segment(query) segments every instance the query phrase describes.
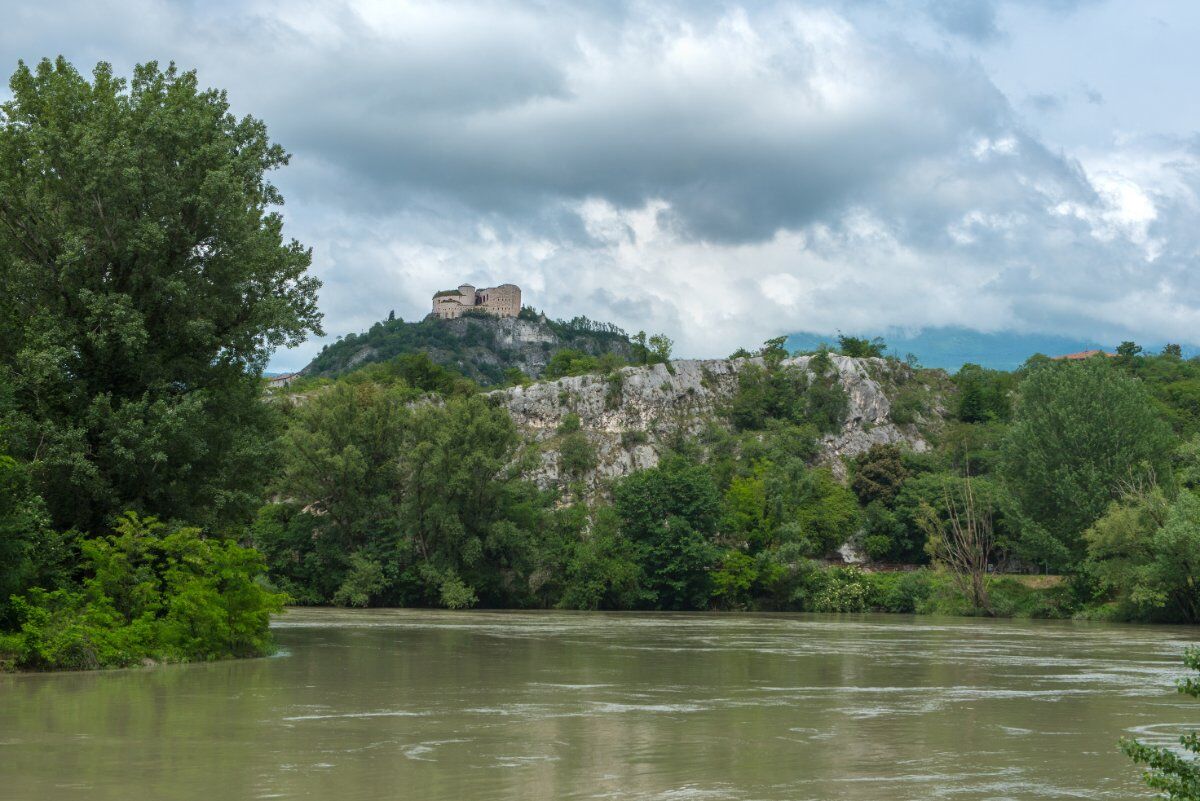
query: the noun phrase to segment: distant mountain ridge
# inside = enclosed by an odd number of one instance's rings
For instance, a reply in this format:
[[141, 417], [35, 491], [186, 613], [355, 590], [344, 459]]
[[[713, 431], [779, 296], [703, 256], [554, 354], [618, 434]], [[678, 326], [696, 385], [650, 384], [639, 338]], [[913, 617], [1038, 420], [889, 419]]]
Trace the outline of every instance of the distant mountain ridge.
[[[1006, 331], [985, 333], [961, 327], [932, 327], [913, 332], [898, 330], [869, 333], [882, 335], [888, 346], [888, 352], [902, 358], [912, 352], [921, 365], [956, 372], [964, 363], [974, 363], [991, 369], [1012, 370], [1019, 368], [1030, 356], [1040, 353], [1051, 357], [1092, 349], [1115, 350], [1118, 343], [1048, 334]], [[786, 345], [791, 350], [811, 351], [824, 343], [836, 347], [837, 335], [800, 332], [789, 334]], [[1159, 352], [1165, 343], [1140, 343], [1147, 352]], [[1200, 352], [1196, 346], [1184, 344], [1184, 357], [1190, 357]], [[864, 335], [856, 331], [847, 333]]]

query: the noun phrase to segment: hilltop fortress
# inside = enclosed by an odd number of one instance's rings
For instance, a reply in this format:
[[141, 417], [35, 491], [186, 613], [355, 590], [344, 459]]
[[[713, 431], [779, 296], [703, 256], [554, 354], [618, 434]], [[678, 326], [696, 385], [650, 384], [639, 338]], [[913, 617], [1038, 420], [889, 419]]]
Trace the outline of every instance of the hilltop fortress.
[[495, 287], [477, 288], [468, 284], [461, 285], [456, 289], [436, 292], [432, 299], [432, 316], [442, 319], [453, 319], [461, 317], [464, 312], [471, 310], [481, 311], [501, 317], [516, 317], [521, 309], [521, 290], [517, 285], [505, 283]]

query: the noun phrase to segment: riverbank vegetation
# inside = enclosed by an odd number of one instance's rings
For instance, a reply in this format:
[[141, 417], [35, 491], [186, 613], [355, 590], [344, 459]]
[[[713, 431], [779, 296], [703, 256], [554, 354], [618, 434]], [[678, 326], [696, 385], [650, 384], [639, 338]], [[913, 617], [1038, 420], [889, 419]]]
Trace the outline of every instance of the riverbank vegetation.
[[[311, 394], [291, 408], [274, 503], [265, 507], [250, 532], [282, 587], [302, 602], [366, 605], [468, 605], [600, 609], [882, 611], [1181, 622], [1199, 621], [1195, 583], [1200, 527], [1195, 440], [1182, 436], [1194, 425], [1189, 411], [1163, 401], [1151, 376], [1200, 375], [1200, 366], [1170, 353], [1078, 362], [1035, 358], [1014, 374], [966, 366], [954, 377], [947, 396], [948, 418], [932, 437], [934, 448], [918, 453], [896, 444], [875, 446], [847, 461], [844, 481], [817, 460], [820, 437], [841, 427], [848, 404], [827, 351], [815, 354], [804, 371], [789, 364], [781, 340], [771, 340], [739, 371], [737, 393], [700, 435], [670, 439], [657, 466], [614, 480], [602, 493], [539, 490], [531, 480], [542, 451], [553, 448], [575, 476], [593, 468], [597, 454], [570, 414], [555, 438], [539, 444], [521, 439], [495, 397], [424, 392], [399, 380], [367, 392], [353, 373], [330, 391]], [[836, 565], [843, 542], [869, 557], [864, 566]], [[374, 489], [343, 467], [387, 479]], [[346, 503], [371, 513], [345, 515]], [[430, 470], [440, 471], [434, 480], [417, 483]]]

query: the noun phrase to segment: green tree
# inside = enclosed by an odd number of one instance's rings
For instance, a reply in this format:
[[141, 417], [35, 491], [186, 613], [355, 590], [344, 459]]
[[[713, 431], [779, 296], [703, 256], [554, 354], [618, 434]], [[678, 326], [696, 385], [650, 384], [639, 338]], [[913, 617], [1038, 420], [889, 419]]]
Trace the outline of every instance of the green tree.
[[769, 516], [777, 531], [780, 542], [798, 544], [805, 556], [818, 557], [827, 555], [851, 538], [858, 528], [860, 510], [854, 494], [834, 478], [830, 470], [822, 468], [809, 469], [799, 460], [790, 460], [769, 470], [766, 481]]
[[745, 543], [750, 550], [756, 550], [771, 542], [772, 530], [767, 519], [767, 506], [766, 485], [760, 469], [748, 476], [736, 476], [731, 479], [724, 495], [721, 529], [726, 536]]
[[744, 609], [752, 604], [750, 593], [758, 577], [758, 572], [755, 559], [739, 550], [728, 550], [721, 556], [717, 566], [713, 573], [713, 599], [725, 609]]
[[859, 358], [882, 358], [886, 350], [886, 342], [880, 337], [870, 338], [849, 336], [845, 335], [838, 335], [838, 351], [845, 356]]
[[792, 421], [803, 417], [803, 408], [796, 408], [808, 385], [804, 372], [793, 367], [781, 367], [773, 370], [754, 364], [746, 364], [738, 373], [738, 389], [729, 406], [728, 416], [738, 430], [762, 430], [771, 419]]
[[1126, 496], [1122, 502], [1112, 504], [1107, 513], [1084, 533], [1087, 550], [1086, 572], [1097, 582], [1100, 593], [1110, 599], [1112, 613], [1118, 618], [1194, 624], [1200, 622], [1200, 590], [1195, 577], [1200, 574], [1200, 497], [1189, 491], [1182, 491], [1174, 501], [1169, 500], [1157, 487]]
[[402, 354], [387, 361], [370, 364], [345, 376], [341, 380], [347, 383], [374, 382], [385, 386], [400, 383], [417, 390], [444, 395], [472, 395], [479, 391], [478, 386], [455, 370], [433, 362], [427, 353]]
[[271, 209], [283, 201], [265, 174], [288, 163], [287, 153], [269, 140], [262, 121], [232, 116], [224, 92], [199, 88], [195, 74], [145, 63], [127, 83], [102, 62], [88, 81], [62, 58], [29, 68], [22, 63], [10, 81], [12, 99], [0, 106], [0, 384], [11, 384], [15, 407], [6, 416], [12, 456], [27, 461], [56, 526], [95, 530], [118, 511], [128, 508], [214, 527], [251, 516], [270, 465], [272, 407], [260, 401], [260, 375], [273, 348], [299, 344], [310, 333], [320, 333], [316, 279], [306, 275], [311, 253], [295, 241], [284, 242], [282, 217]]
[[899, 446], [894, 444], [875, 444], [866, 451], [856, 456], [853, 462], [850, 486], [861, 502], [865, 505], [877, 500], [887, 503], [893, 499], [909, 474], [903, 459], [903, 454]]
[[338, 382], [329, 390], [310, 398], [297, 409], [283, 442], [284, 470], [277, 491], [287, 502], [259, 516], [254, 541], [271, 557], [272, 570], [310, 602], [465, 606], [479, 601], [494, 605], [527, 606], [538, 599], [528, 579], [541, 567], [539, 553], [548, 547], [542, 537], [546, 499], [518, 476], [526, 463], [520, 456], [520, 439], [507, 412], [479, 396], [451, 397], [440, 403], [411, 404], [415, 392], [400, 382], [384, 388], [376, 384]]
[[643, 331], [639, 331], [630, 338], [633, 364], [642, 364], [669, 363], [674, 343], [666, 334], [654, 334], [649, 336]]
[[761, 353], [765, 365], [746, 364], [738, 372], [738, 388], [726, 411], [730, 420], [738, 430], [762, 430], [772, 420], [796, 423], [812, 422], [820, 432], [838, 431], [844, 421], [848, 409], [849, 399], [827, 354], [823, 350], [809, 360], [807, 371], [795, 365], [783, 363], [787, 353], [782, 344], [784, 337], [766, 341]]
[[761, 356], [769, 370], [777, 369], [789, 355], [786, 346], [787, 336], [779, 336], [765, 341], [762, 347], [756, 355]]
[[645, 587], [651, 595], [655, 609], [695, 609], [707, 607], [711, 592], [710, 570], [719, 556], [713, 541], [720, 512], [720, 496], [707, 470], [701, 465], [690, 464], [680, 457], [665, 459], [660, 466], [631, 474], [618, 482], [614, 489], [614, 506], [620, 518], [622, 533], [636, 545], [645, 576]]
[[653, 363], [669, 363], [671, 358], [674, 343], [667, 335], [661, 333], [653, 335], [649, 338], [650, 360]]
[[582, 431], [577, 430], [563, 436], [558, 447], [560, 465], [564, 474], [573, 479], [580, 479], [597, 465], [597, 451], [595, 446]]
[[1020, 400], [1013, 424], [1002, 447], [1002, 474], [1022, 518], [1022, 537], [1025, 554], [1060, 570], [1074, 570], [1082, 560], [1084, 548], [1082, 533], [1103, 514], [1109, 503], [1120, 495], [1122, 487], [1148, 478], [1170, 481], [1170, 456], [1174, 440], [1168, 427], [1156, 416], [1143, 385], [1103, 360], [1096, 359], [1075, 363], [1057, 363], [1033, 369], [1022, 383]]
[[338, 577], [348, 556], [371, 542], [387, 536], [396, 536], [399, 530], [395, 509], [403, 500], [401, 466], [398, 456], [404, 448], [413, 413], [408, 404], [415, 395], [404, 383], [386, 387], [373, 383], [340, 383], [298, 406], [283, 441], [283, 474], [278, 489], [281, 495], [310, 510], [315, 527], [311, 540], [329, 548], [327, 554], [333, 561], [324, 568]]
[[548, 362], [543, 372], [543, 377], [551, 380], [563, 377], [582, 375], [597, 370], [600, 364], [596, 357], [571, 348], [564, 348], [554, 353]]
[[1117, 355], [1126, 359], [1130, 359], [1136, 356], [1142, 352], [1143, 348], [1132, 341], [1124, 341], [1116, 348]]
[[[1192, 732], [1181, 737], [1179, 742], [1184, 752], [1193, 756], [1184, 756], [1169, 748], [1150, 746], [1135, 740], [1125, 739], [1121, 741], [1122, 750], [1138, 764], [1147, 766], [1144, 778], [1147, 786], [1163, 793], [1162, 797], [1176, 801], [1200, 801], [1200, 762], [1195, 755], [1200, 754], [1200, 733]], [[1178, 692], [1194, 697], [1200, 697], [1200, 680], [1190, 678], [1179, 682]], [[1200, 649], [1192, 648], [1185, 651], [1184, 662], [1190, 670], [1200, 671]]]
[[341, 606], [366, 607], [387, 587], [387, 580], [382, 563], [360, 551], [351, 554], [348, 560], [349, 568], [342, 583], [332, 597], [334, 603]]
[[632, 609], [654, 599], [643, 587], [643, 572], [638, 560], [638, 548], [622, 533], [620, 518], [611, 506], [601, 505], [591, 512], [591, 519], [586, 525], [574, 529], [575, 535], [568, 546], [569, 554], [565, 568], [565, 585], [557, 604], [561, 609]]
[[877, 500], [867, 504], [863, 511], [861, 547], [872, 560], [883, 561], [901, 561], [913, 558], [911, 552], [912, 544], [906, 528], [895, 513], [882, 502]]
[[968, 363], [963, 365], [953, 379], [958, 390], [956, 415], [961, 422], [977, 423], [995, 420], [1008, 420], [1011, 415], [1011, 404], [1009, 396], [1014, 384], [1013, 374], [1000, 371], [988, 370], [977, 365]]
[[640, 330], [630, 338], [632, 353], [632, 363], [640, 365], [647, 364], [650, 356], [650, 352], [645, 331]]

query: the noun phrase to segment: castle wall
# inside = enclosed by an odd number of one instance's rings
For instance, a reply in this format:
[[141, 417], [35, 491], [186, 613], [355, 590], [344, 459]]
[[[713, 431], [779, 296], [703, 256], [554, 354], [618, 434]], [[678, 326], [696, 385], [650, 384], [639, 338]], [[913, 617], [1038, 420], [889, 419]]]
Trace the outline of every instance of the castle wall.
[[520, 288], [512, 284], [503, 284], [497, 287], [481, 289], [476, 292], [479, 299], [479, 307], [488, 312], [503, 317], [516, 317], [521, 307], [521, 293]]
[[432, 297], [432, 314], [441, 319], [458, 319], [466, 310], [477, 309], [501, 317], [516, 317], [521, 309], [521, 289], [513, 284], [503, 284], [497, 287], [476, 288], [468, 284], [462, 284], [457, 289], [439, 292]]

